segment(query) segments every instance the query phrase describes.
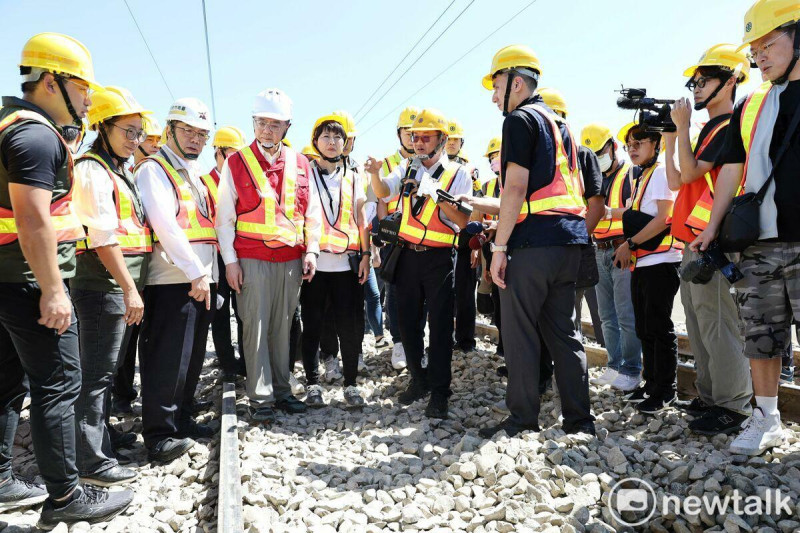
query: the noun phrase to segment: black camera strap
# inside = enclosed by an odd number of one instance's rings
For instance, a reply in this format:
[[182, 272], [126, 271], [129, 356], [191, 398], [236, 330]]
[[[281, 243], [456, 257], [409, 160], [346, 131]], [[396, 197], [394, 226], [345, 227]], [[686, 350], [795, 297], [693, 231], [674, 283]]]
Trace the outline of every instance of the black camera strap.
[[[418, 217], [424, 205], [426, 199], [423, 195], [423, 197], [415, 197], [412, 209], [412, 213], [415, 218]], [[439, 177], [440, 177], [444, 170], [444, 166], [442, 163], [434, 172], [431, 176], [434, 180], [438, 181]], [[422, 168], [419, 169], [422, 170]]]
[[774, 178], [775, 172], [782, 160], [789, 147], [791, 140], [800, 120], [800, 105], [798, 105], [793, 115], [792, 120], [787, 130], [782, 143], [775, 157], [770, 174], [765, 182], [756, 194], [755, 198], [759, 206], [763, 201], [768, 188], [771, 182]]

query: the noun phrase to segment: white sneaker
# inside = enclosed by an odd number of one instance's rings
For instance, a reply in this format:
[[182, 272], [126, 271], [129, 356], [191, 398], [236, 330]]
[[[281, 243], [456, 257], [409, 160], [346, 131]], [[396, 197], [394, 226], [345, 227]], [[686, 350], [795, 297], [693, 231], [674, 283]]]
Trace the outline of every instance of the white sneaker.
[[618, 371], [610, 368], [606, 368], [603, 374], [599, 377], [590, 379], [590, 383], [597, 386], [603, 386], [611, 384], [618, 377], [619, 373]]
[[305, 388], [303, 384], [299, 382], [299, 381], [292, 371], [290, 374], [289, 381], [292, 391], [293, 395], [301, 395], [305, 392]]
[[761, 408], [756, 407], [743, 430], [730, 445], [730, 452], [734, 454], [742, 454], [750, 456], [755, 456], [760, 455], [769, 449], [778, 446], [782, 444], [784, 440], [784, 434], [780, 418], [780, 414], [768, 416], [765, 416]]
[[339, 360], [338, 357], [334, 356], [324, 361], [325, 369], [323, 380], [329, 383], [334, 381], [342, 377]]
[[358, 371], [362, 372], [366, 370], [367, 366], [364, 361], [364, 355], [362, 352], [360, 355], [359, 353], [358, 364]]
[[395, 343], [393, 346], [391, 360], [392, 367], [397, 370], [401, 370], [407, 367], [406, 357], [402, 343]]
[[426, 369], [428, 366], [428, 355], [426, 354], [424, 354], [421, 360], [421, 368]]
[[628, 392], [634, 390], [640, 384], [641, 380], [640, 375], [632, 376], [627, 375], [618, 373], [617, 377], [610, 384], [611, 388], [617, 389], [624, 392]]
[[503, 399], [493, 404], [492, 409], [497, 412], [505, 414], [510, 414], [510, 412], [506, 404], [506, 403], [505, 399]]

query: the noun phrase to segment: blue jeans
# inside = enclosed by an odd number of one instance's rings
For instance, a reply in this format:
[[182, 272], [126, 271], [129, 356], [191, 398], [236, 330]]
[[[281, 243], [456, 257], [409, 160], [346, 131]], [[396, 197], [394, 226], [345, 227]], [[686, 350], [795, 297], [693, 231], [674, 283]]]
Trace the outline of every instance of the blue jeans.
[[374, 269], [370, 267], [369, 275], [364, 285], [366, 309], [367, 326], [375, 336], [383, 336], [383, 312], [380, 300], [380, 293], [376, 274]]
[[627, 269], [622, 270], [613, 265], [614, 248], [597, 249], [596, 256], [599, 274], [599, 282], [595, 287], [598, 303], [598, 310], [602, 324], [602, 329], [608, 356], [608, 367], [625, 375], [638, 376], [642, 370], [641, 351], [641, 343], [636, 334], [634, 313], [631, 295], [631, 272]]

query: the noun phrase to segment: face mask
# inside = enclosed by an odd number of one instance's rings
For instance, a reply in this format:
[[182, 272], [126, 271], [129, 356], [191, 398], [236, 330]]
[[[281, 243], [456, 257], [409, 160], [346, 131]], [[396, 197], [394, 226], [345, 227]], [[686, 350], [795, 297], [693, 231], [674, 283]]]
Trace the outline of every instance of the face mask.
[[612, 165], [613, 160], [609, 154], [603, 154], [602, 156], [598, 157], [598, 161], [601, 172], [606, 172]]
[[500, 158], [495, 158], [491, 161], [490, 165], [491, 169], [495, 174], [499, 174], [500, 172]]

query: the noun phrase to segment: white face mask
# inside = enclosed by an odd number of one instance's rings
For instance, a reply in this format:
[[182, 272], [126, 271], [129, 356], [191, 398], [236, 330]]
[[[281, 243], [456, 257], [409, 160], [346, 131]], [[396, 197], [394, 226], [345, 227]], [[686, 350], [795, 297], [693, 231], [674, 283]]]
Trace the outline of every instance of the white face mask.
[[603, 154], [602, 156], [598, 157], [598, 161], [601, 172], [607, 172], [612, 165], [613, 160], [609, 154]]
[[500, 172], [500, 159], [501, 158], [497, 157], [491, 161], [490, 165], [491, 169], [494, 173], [499, 174]]

